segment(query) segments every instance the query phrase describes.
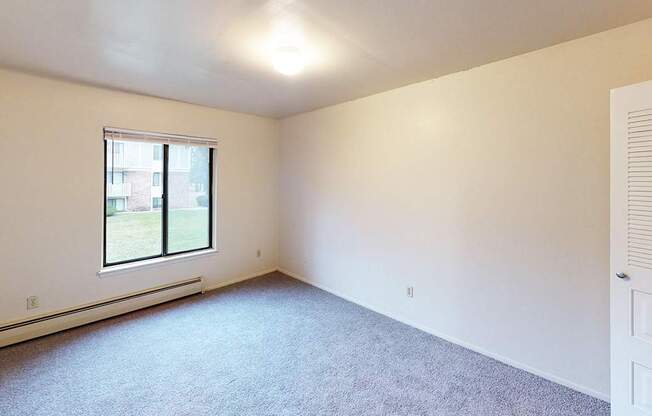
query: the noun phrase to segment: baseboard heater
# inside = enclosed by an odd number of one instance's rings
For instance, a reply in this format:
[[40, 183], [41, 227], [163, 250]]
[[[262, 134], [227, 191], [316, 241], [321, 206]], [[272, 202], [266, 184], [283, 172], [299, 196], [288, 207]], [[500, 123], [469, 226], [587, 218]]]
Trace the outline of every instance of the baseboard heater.
[[5, 346], [60, 331], [144, 308], [183, 297], [203, 292], [203, 285], [201, 276], [194, 278], [152, 288], [68, 309], [0, 325], [0, 347]]

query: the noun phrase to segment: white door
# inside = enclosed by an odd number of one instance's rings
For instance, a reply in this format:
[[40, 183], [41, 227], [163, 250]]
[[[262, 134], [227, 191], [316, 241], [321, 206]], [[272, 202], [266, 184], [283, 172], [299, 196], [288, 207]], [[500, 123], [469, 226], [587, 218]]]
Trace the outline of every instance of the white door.
[[611, 400], [613, 416], [652, 416], [652, 81], [614, 90], [611, 95], [611, 302]]

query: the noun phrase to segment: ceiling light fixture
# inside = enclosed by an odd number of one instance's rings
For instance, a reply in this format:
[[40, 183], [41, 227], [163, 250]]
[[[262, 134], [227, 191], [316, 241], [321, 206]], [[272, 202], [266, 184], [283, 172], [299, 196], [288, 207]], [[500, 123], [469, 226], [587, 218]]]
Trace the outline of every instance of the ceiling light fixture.
[[298, 74], [303, 68], [305, 63], [304, 58], [301, 52], [297, 47], [289, 46], [283, 46], [276, 49], [273, 55], [273, 65], [276, 70], [281, 73], [289, 76]]

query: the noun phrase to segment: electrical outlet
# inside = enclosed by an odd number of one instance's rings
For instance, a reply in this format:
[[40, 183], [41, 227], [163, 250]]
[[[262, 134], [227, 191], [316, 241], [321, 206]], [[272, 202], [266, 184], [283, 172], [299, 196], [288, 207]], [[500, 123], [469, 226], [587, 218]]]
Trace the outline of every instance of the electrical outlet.
[[40, 306], [40, 302], [38, 297], [36, 296], [29, 296], [27, 299], [27, 308], [28, 310], [37, 308]]
[[261, 254], [261, 250], [259, 248], [256, 253], [257, 258], [260, 258], [262, 253]]
[[407, 296], [411, 298], [415, 297], [414, 296], [414, 288], [412, 286], [408, 286], [407, 289]]

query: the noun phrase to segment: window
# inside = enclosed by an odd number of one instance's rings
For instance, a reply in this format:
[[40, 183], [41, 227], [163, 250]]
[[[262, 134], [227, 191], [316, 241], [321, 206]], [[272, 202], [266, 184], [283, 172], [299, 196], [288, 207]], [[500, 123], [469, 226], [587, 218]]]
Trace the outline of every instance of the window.
[[[193, 192], [192, 183], [200, 182], [205, 184], [205, 189], [210, 189], [211, 178], [210, 169], [212, 157], [212, 149], [204, 147], [196, 147], [171, 145], [169, 154], [168, 191], [168, 233], [169, 243], [168, 248], [170, 253], [190, 251], [199, 246], [207, 247], [210, 243], [209, 222], [210, 205], [211, 201], [210, 192]], [[177, 169], [171, 169], [174, 165]]]
[[123, 198], [109, 198], [107, 202], [107, 207], [109, 207], [115, 210], [116, 211], [124, 211], [125, 207], [125, 202]]
[[205, 185], [202, 183], [192, 183], [191, 186], [191, 190], [194, 192], [204, 192], [205, 190]]
[[[188, 138], [179, 143], [154, 144], [161, 149], [162, 173], [153, 163], [158, 153], [148, 151], [152, 145], [147, 140], [137, 141], [131, 139], [123, 141], [113, 139], [105, 130], [105, 168], [106, 172], [104, 234], [104, 266], [108, 266], [212, 248], [212, 228], [213, 200], [212, 196], [213, 148], [188, 144]], [[123, 154], [119, 162], [115, 157], [115, 151], [118, 147]], [[151, 161], [143, 160], [145, 155], [151, 155]]]
[[108, 171], [107, 174], [107, 182], [112, 185], [116, 184], [120, 184], [124, 183], [124, 172], [120, 171]]
[[158, 144], [154, 144], [156, 145], [153, 145], [153, 160], [156, 161], [160, 161], [162, 158], [162, 145]]

